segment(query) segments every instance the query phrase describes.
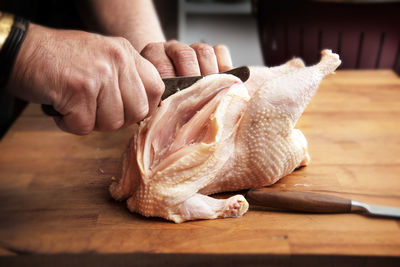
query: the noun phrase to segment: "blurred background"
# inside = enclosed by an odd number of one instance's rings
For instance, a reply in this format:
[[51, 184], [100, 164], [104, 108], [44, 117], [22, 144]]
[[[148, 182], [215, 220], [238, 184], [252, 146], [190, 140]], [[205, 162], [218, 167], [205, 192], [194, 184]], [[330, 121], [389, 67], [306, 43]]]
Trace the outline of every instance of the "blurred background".
[[398, 0], [282, 0], [278, 1], [256, 0], [185, 0], [167, 1], [157, 0], [156, 4], [168, 38], [176, 38], [185, 43], [202, 42], [207, 42], [211, 44], [224, 43], [230, 47], [235, 66], [244, 65], [266, 65], [271, 66], [280, 64], [294, 57], [301, 57], [308, 65], [318, 62], [320, 51], [326, 47], [340, 54], [343, 63], [339, 69], [392, 69], [399, 73], [400, 69], [399, 51], [400, 29], [400, 4]]
[[181, 41], [185, 43], [204, 42], [212, 44], [222, 43], [228, 45], [231, 51], [233, 62], [235, 66], [248, 65], [263, 65], [263, 60], [258, 35], [256, 17], [253, 12], [252, 3], [250, 0], [218, 0], [214, 1], [206, 0], [178, 0], [178, 25], [177, 38]]
[[[391, 69], [400, 74], [400, 2], [396, 0], [284, 0], [276, 1], [254, 0], [154, 0], [167, 39], [177, 39], [185, 43], [204, 42], [214, 45], [221, 43], [225, 44], [230, 48], [234, 66], [249, 65], [264, 65], [271, 66], [278, 65], [294, 57], [301, 57], [307, 65], [318, 62], [320, 51], [326, 47], [341, 55], [342, 63], [339, 69]], [[10, 1], [0, 0], [0, 9], [21, 15], [37, 23], [57, 28], [71, 28], [82, 29], [81, 21], [73, 1], [40, 0], [14, 0]], [[0, 136], [2, 136], [24, 107], [24, 103], [13, 98], [0, 91]]]

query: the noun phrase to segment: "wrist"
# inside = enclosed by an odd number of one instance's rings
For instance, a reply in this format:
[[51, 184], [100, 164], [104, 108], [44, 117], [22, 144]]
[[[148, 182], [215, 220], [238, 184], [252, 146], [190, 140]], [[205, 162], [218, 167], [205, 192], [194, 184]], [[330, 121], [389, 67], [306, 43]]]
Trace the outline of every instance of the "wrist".
[[37, 58], [40, 57], [38, 49], [43, 45], [42, 40], [43, 36], [40, 32], [42, 27], [31, 23], [29, 27], [29, 32], [26, 34], [25, 39], [21, 46], [10, 73], [8, 81], [4, 89], [13, 95], [21, 99], [31, 102], [37, 102], [38, 97], [32, 97], [31, 92], [31, 88], [35, 84], [31, 82], [37, 76], [36, 69], [42, 69], [41, 66], [37, 66]]

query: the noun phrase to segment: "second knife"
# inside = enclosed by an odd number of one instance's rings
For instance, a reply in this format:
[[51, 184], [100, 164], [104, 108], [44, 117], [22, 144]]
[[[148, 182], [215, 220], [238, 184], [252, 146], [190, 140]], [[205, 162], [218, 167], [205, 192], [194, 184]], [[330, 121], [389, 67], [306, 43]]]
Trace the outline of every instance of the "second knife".
[[400, 218], [400, 208], [393, 207], [372, 205], [365, 203], [335, 196], [301, 191], [294, 191], [286, 190], [282, 191], [261, 189], [251, 189], [246, 193], [246, 198], [250, 204], [272, 208], [293, 211], [320, 213], [346, 213], [355, 212], [369, 215]]

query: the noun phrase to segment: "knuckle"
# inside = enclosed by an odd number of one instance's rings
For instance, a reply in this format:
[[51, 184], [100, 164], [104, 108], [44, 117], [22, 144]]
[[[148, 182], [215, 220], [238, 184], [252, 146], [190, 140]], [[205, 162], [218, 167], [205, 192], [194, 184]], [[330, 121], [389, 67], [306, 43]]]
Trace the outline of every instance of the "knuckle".
[[98, 87], [98, 82], [95, 78], [82, 75], [75, 75], [77, 76], [71, 78], [69, 86], [68, 86], [70, 91], [71, 90], [73, 95], [83, 95], [89, 98], [97, 97]]
[[94, 127], [92, 123], [89, 121], [83, 121], [79, 123], [76, 128], [71, 131], [73, 133], [79, 135], [87, 135], [92, 132]]
[[147, 58], [151, 56], [153, 54], [154, 48], [149, 45], [151, 44], [149, 44], [143, 48], [140, 54], [144, 57]]
[[76, 134], [79, 135], [83, 135], [81, 136], [86, 135], [87, 135], [91, 133], [92, 131], [92, 129], [87, 128], [84, 128], [77, 130]]
[[123, 37], [114, 37], [119, 44], [123, 47], [127, 49], [133, 48], [132, 47], [131, 43], [125, 38]]
[[114, 131], [120, 129], [124, 124], [124, 120], [116, 120], [111, 122], [110, 122], [106, 130]]
[[133, 48], [129, 41], [126, 39], [122, 37], [114, 37], [116, 42], [114, 45], [110, 45], [109, 50], [109, 52], [111, 56], [116, 62], [121, 63], [125, 62], [126, 60], [131, 58], [131, 56], [133, 53]]
[[98, 94], [98, 85], [97, 87], [98, 82], [93, 78], [88, 78], [80, 81], [80, 87], [83, 92], [89, 99], [96, 98]]
[[142, 49], [141, 54], [142, 56], [147, 57], [150, 55], [151, 55], [156, 51], [163, 50], [163, 43], [157, 42], [159, 43], [150, 43], [148, 44]]
[[141, 105], [141, 107], [137, 109], [134, 115], [132, 116], [134, 121], [137, 122], [138, 122], [146, 118], [148, 114], [149, 110], [149, 109], [148, 105]]
[[210, 45], [203, 43], [197, 43], [193, 46], [197, 54], [201, 56], [207, 56], [214, 55], [214, 50]]
[[180, 62], [195, 61], [196, 57], [196, 53], [195, 52], [192, 48], [188, 47], [183, 47], [183, 48], [175, 50], [173, 53], [174, 55], [177, 59]]
[[103, 62], [99, 63], [97, 63], [96, 68], [96, 72], [99, 77], [101, 77], [102, 80], [109, 80], [113, 78], [114, 74], [114, 72], [112, 67], [110, 64]]
[[130, 53], [131, 53], [135, 50], [134, 49], [131, 43], [126, 39], [121, 37], [120, 42], [121, 45], [123, 49]]
[[125, 57], [125, 52], [121, 46], [117, 45], [111, 45], [109, 49], [109, 53], [112, 59], [113, 60], [119, 63], [119, 62], [123, 62]]
[[147, 90], [147, 94], [149, 98], [153, 99], [161, 97], [161, 96], [164, 91], [164, 84], [162, 82], [158, 82], [153, 86], [149, 87]]

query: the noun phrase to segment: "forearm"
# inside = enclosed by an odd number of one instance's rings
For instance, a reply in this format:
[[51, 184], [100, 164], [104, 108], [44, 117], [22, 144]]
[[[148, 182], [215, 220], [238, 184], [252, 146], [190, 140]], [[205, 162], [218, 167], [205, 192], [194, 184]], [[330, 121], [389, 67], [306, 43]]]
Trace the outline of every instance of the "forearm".
[[106, 35], [119, 36], [124, 37], [130, 41], [137, 51], [141, 51], [148, 43], [155, 42], [164, 42], [165, 38], [160, 25], [155, 9], [151, 0], [115, 0], [111, 1], [107, 0], [85, 0], [80, 6], [85, 14], [81, 16], [90, 28]]

